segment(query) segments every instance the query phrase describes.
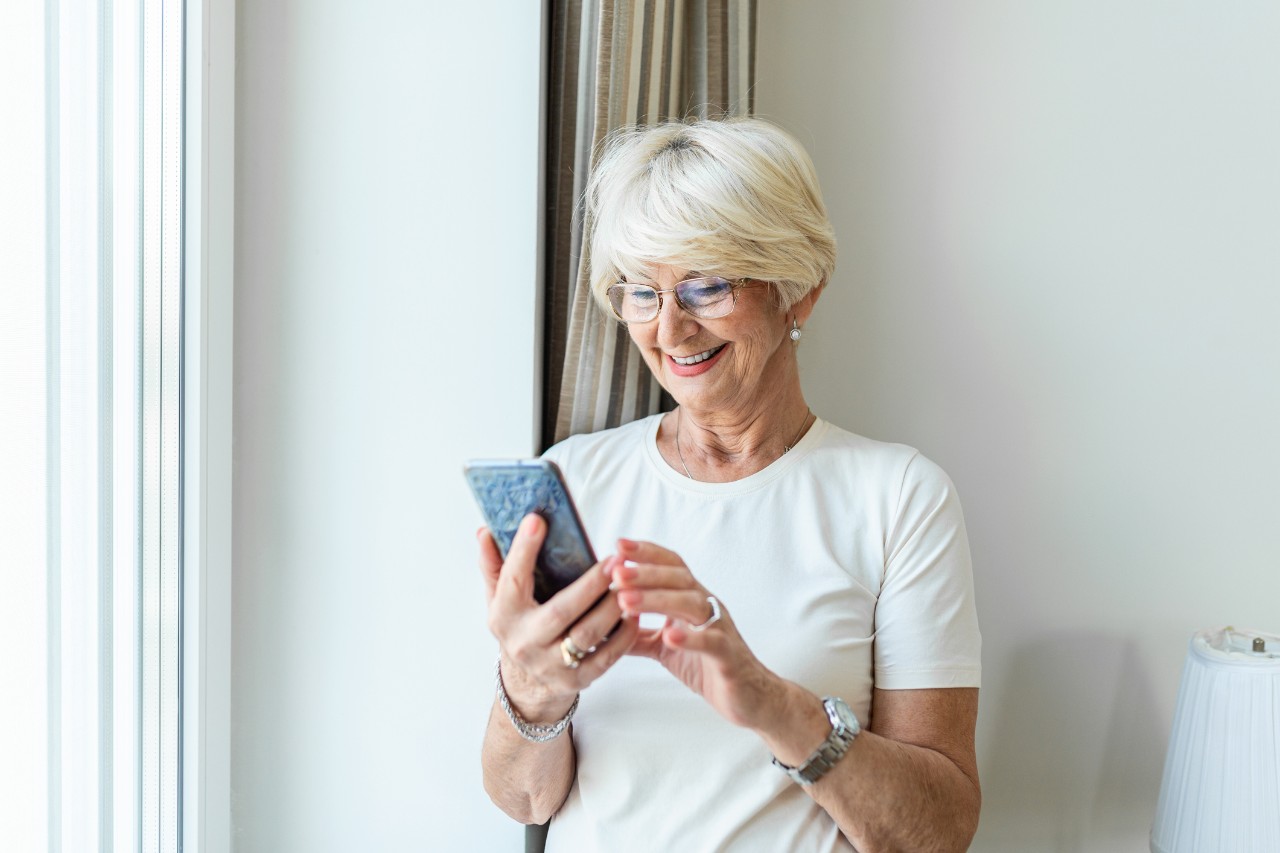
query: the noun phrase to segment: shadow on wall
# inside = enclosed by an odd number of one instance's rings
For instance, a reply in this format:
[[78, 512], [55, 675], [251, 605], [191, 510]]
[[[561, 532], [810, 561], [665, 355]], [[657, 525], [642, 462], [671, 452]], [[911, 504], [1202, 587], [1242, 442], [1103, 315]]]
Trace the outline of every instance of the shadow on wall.
[[981, 849], [1036, 850], [1070, 853], [1105, 849], [1109, 842], [1147, 832], [1155, 810], [1166, 747], [1149, 679], [1141, 666], [1134, 643], [1119, 636], [1063, 635], [1047, 637], [1022, 646], [1014, 653], [1003, 705], [998, 710], [988, 785], [984, 784]]

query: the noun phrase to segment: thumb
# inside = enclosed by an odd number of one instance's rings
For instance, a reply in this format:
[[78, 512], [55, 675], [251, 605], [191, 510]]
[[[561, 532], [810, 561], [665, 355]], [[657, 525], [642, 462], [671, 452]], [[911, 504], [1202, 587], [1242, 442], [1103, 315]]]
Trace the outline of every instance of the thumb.
[[658, 661], [664, 645], [662, 637], [663, 628], [641, 629], [626, 654], [650, 658]]
[[504, 597], [520, 605], [532, 603], [534, 595], [534, 573], [537, 558], [546, 534], [546, 522], [537, 513], [530, 513], [523, 518], [505, 560], [501, 566], [494, 593], [497, 597]]

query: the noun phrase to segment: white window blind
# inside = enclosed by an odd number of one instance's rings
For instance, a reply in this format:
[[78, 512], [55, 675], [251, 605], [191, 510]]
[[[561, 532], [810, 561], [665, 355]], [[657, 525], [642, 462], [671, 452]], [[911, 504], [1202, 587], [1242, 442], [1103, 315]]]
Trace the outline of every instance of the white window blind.
[[5, 849], [63, 851], [177, 851], [181, 822], [181, 542], [183, 170], [183, 3], [164, 0], [48, 0], [9, 4], [0, 36], [4, 149], [0, 162], [0, 513], [0, 684], [4, 691], [0, 732], [0, 838]]

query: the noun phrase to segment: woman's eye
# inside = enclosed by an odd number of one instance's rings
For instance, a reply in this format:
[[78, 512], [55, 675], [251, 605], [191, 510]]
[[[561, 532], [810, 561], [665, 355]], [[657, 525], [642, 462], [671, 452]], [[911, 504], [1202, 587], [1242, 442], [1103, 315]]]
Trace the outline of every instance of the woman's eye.
[[687, 303], [700, 304], [706, 304], [718, 301], [726, 295], [729, 289], [727, 283], [717, 282], [705, 282], [681, 290], [681, 299]]

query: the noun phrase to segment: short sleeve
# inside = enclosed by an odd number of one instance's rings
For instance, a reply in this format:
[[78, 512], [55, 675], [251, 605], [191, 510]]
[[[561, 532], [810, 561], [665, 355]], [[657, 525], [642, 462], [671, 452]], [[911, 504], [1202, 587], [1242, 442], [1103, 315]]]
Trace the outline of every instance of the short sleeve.
[[540, 458], [554, 463], [558, 467], [571, 495], [580, 512], [584, 501], [589, 498], [588, 481], [589, 472], [583, 470], [583, 466], [575, 463], [580, 462], [582, 444], [587, 439], [586, 435], [581, 434], [568, 437], [545, 451]]
[[969, 546], [959, 499], [954, 486], [942, 468], [917, 453], [906, 463], [896, 504], [886, 532], [884, 576], [876, 607], [874, 650], [874, 686], [883, 689], [910, 689], [981, 686], [981, 639], [977, 620]]
[[573, 467], [570, 461], [572, 454], [571, 440], [567, 439], [560, 442], [548, 449], [542, 454], [541, 458], [555, 463], [567, 477], [569, 469]]

